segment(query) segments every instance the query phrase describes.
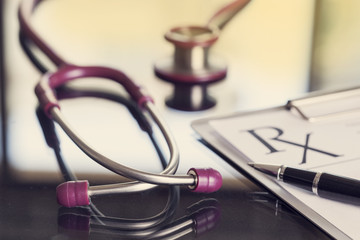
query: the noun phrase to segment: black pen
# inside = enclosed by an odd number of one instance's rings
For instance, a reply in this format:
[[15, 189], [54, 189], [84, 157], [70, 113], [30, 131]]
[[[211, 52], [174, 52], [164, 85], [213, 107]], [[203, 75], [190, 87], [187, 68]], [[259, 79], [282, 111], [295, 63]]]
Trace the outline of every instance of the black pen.
[[249, 163], [249, 165], [260, 171], [273, 176], [279, 180], [299, 187], [312, 192], [321, 197], [327, 198], [339, 201], [360, 205], [360, 180], [353, 179], [329, 174], [327, 173], [315, 172], [293, 168], [282, 165], [261, 164], [255, 163]]

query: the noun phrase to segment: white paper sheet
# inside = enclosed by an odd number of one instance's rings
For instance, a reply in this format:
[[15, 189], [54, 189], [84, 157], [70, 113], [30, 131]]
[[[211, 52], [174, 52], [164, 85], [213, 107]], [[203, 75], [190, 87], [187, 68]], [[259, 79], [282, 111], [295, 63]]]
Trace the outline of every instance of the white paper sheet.
[[[335, 174], [360, 179], [360, 115], [352, 115], [352, 117], [332, 119], [313, 123], [304, 120], [283, 108], [277, 108], [273, 111], [260, 111], [255, 114], [241, 114], [226, 118], [213, 119], [208, 122], [213, 129], [242, 155], [245, 155], [244, 160], [262, 163], [284, 164], [290, 166]], [[322, 198], [315, 195], [284, 183], [273, 180], [279, 184], [346, 234], [354, 239], [360, 239], [360, 231], [358, 227], [358, 219], [360, 219], [360, 207]]]

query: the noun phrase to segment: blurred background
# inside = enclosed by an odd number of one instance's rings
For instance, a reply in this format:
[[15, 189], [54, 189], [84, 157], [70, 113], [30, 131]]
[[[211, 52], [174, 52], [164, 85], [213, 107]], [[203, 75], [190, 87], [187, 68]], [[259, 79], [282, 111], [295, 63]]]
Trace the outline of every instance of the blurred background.
[[316, 90], [328, 88], [337, 88], [348, 87], [359, 84], [360, 69], [358, 66], [360, 58], [360, 48], [359, 44], [360, 32], [360, 23], [358, 13], [360, 9], [360, 2], [353, 0], [344, 1], [326, 0], [317, 0], [315, 7], [316, 11], [314, 25], [314, 37], [311, 63], [310, 86], [310, 90]]
[[[341, 89], [359, 85], [360, 29], [359, 13], [360, 3], [356, 0], [339, 1], [335, 0], [252, 0], [225, 28], [210, 52], [227, 62], [228, 72], [226, 79], [209, 87], [210, 94], [217, 99], [217, 105], [205, 111], [191, 112], [177, 111], [166, 106], [165, 99], [172, 94], [172, 85], [157, 78], [154, 74], [154, 63], [173, 54], [173, 46], [164, 39], [164, 34], [173, 27], [188, 25], [204, 25], [217, 10], [232, 1], [228, 0], [48, 0], [42, 2], [33, 14], [33, 24], [42, 37], [69, 62], [80, 65], [103, 65], [119, 69], [148, 90], [173, 133], [180, 149], [180, 160], [179, 173], [185, 173], [191, 167], [211, 167], [220, 171], [224, 178], [224, 187], [218, 192], [209, 195], [195, 194], [181, 190], [181, 200], [176, 212], [176, 217], [187, 216], [192, 207], [209, 206], [209, 202], [221, 208], [222, 218], [218, 226], [206, 235], [203, 239], [219, 239], [225, 235], [235, 239], [240, 236], [259, 239], [275, 239], [280, 231], [286, 239], [328, 239], [308, 221], [252, 182], [201, 143], [190, 125], [192, 121], [204, 118], [283, 105], [287, 100], [305, 96], [308, 92]], [[3, 177], [7, 184], [0, 184], [0, 238], [13, 239], [79, 239], [79, 236], [66, 237], [68, 229], [62, 225], [61, 219], [64, 215], [55, 198], [55, 185], [64, 181], [54, 152], [46, 143], [37, 112], [38, 102], [34, 93], [34, 87], [41, 77], [41, 73], [30, 62], [20, 46], [17, 13], [20, 0], [0, 0], [1, 12], [0, 64], [1, 114], [1, 172], [0, 183]], [[161, 164], [149, 138], [138, 126], [125, 107], [115, 102], [97, 98], [85, 97], [61, 101], [62, 111], [69, 121], [90, 144], [107, 156], [125, 165], [147, 171], [160, 172]], [[168, 188], [156, 188], [156, 190], [122, 196], [107, 196], [93, 200], [106, 215], [134, 218], [154, 216], [162, 208], [169, 194]], [[74, 145], [57, 125], [55, 131], [60, 143], [61, 155], [75, 173], [79, 179], [89, 179], [91, 184], [118, 181], [118, 177], [93, 162]], [[116, 85], [96, 79], [86, 79], [70, 86], [119, 94], [124, 94]], [[104, 235], [81, 231], [83, 239], [104, 239]], [[159, 139], [159, 146], [167, 157], [163, 142]]]
[[[172, 85], [158, 79], [154, 74], [153, 67], [156, 61], [172, 54], [174, 47], [163, 38], [164, 34], [172, 27], [188, 25], [204, 25], [216, 11], [230, 1], [216, 0], [134, 0], [130, 1], [120, 0], [49, 0], [40, 4], [33, 16], [33, 22], [40, 35], [53, 46], [56, 51], [71, 63], [82, 65], [102, 65], [120, 69], [150, 92], [177, 139], [181, 152], [180, 173], [193, 165], [227, 168], [220, 165], [217, 158], [198, 142], [190, 124], [194, 120], [206, 117], [264, 108], [285, 104], [287, 100], [304, 96], [308, 91], [347, 88], [358, 84], [357, 76], [360, 70], [356, 65], [360, 57], [359, 36], [360, 31], [358, 15], [360, 4], [355, 0], [342, 1], [328, 0], [293, 0], [251, 1], [225, 28], [211, 51], [226, 61], [228, 66], [228, 74], [225, 80], [210, 87], [210, 94], [216, 98], [218, 104], [210, 110], [191, 113], [169, 109], [163, 101], [172, 93]], [[17, 17], [18, 0], [3, 0], [3, 75], [2, 88], [4, 109], [6, 156], [10, 168], [17, 179], [26, 180], [59, 179], [55, 173], [58, 167], [51, 152], [44, 141], [35, 112], [37, 100], [33, 92], [34, 87], [41, 75], [30, 62], [20, 48], [18, 37], [19, 27]], [[125, 119], [122, 110], [115, 104], [93, 99], [79, 99], [74, 101], [63, 101], [63, 110], [75, 127], [97, 148], [127, 165], [157, 171], [160, 166], [152, 164], [152, 146], [147, 147], [131, 118]], [[103, 170], [81, 153], [59, 130], [63, 150], [76, 171], [85, 174], [106, 174]], [[97, 89], [114, 89], [112, 84], [89, 80], [86, 84]], [[134, 146], [141, 146], [142, 152], [134, 151]]]

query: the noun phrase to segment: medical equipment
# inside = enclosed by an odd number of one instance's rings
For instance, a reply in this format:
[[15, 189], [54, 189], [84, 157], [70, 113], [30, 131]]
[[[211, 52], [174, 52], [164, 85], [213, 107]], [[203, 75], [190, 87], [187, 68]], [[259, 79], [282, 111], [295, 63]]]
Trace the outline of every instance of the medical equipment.
[[[56, 72], [50, 72], [45, 74], [37, 85], [35, 91], [41, 106], [45, 113], [57, 123], [79, 148], [97, 163], [115, 173], [136, 181], [123, 183], [94, 186], [89, 186], [88, 181], [74, 181], [66, 182], [58, 186], [57, 191], [58, 202], [62, 205], [69, 207], [81, 205], [88, 205], [90, 202], [90, 197], [98, 195], [137, 191], [154, 187], [154, 185], [187, 185], [193, 192], [211, 192], [216, 191], [222, 186], [222, 178], [219, 172], [213, 169], [197, 169], [193, 168], [189, 170], [187, 175], [174, 175], [179, 165], [179, 152], [174, 139], [170, 133], [168, 128], [159, 115], [154, 105], [152, 98], [144, 93], [143, 89], [138, 86], [132, 81], [121, 71], [111, 68], [100, 66], [77, 66], [66, 61], [57, 54], [38, 34], [34, 29], [30, 21], [31, 15], [40, 1], [34, 0], [23, 0], [19, 9], [19, 14], [20, 28], [22, 36], [33, 43], [38, 49], [42, 51], [57, 68]], [[72, 80], [93, 77], [111, 80], [122, 85], [132, 98], [142, 109], [148, 113], [153, 121], [157, 124], [163, 135], [168, 145], [170, 155], [168, 164], [160, 174], [155, 174], [134, 169], [120, 164], [110, 159], [93, 149], [76, 133], [65, 119], [60, 110], [60, 106], [55, 93], [56, 89], [66, 84]]]
[[207, 89], [209, 85], [221, 81], [226, 77], [227, 71], [226, 63], [218, 57], [211, 56], [210, 51], [210, 47], [218, 40], [221, 31], [225, 26], [239, 11], [245, 7], [250, 0], [236, 0], [222, 8], [213, 15], [205, 26], [186, 26], [173, 28], [165, 34], [165, 39], [174, 45], [175, 49], [172, 57], [161, 60], [156, 63], [154, 69], [156, 76], [163, 80], [174, 84], [173, 96], [166, 101], [167, 106], [180, 110], [189, 111], [196, 111], [208, 109], [212, 107], [216, 104], [216, 100], [208, 95]]
[[[175, 239], [193, 232], [195, 235], [201, 235], [212, 230], [217, 224], [220, 218], [220, 209], [219, 202], [214, 198], [202, 199], [186, 209], [187, 214], [181, 218], [175, 219], [175, 213], [177, 212], [180, 200], [180, 190], [179, 186], [170, 186], [167, 192], [167, 199], [161, 211], [146, 218], [125, 218], [110, 216], [100, 211], [92, 200], [89, 206], [78, 208], [59, 208], [58, 217], [58, 224], [62, 232], [71, 234], [74, 230], [88, 236], [94, 233], [99, 233], [127, 237], [153, 239]], [[58, 98], [62, 100], [66, 99], [86, 97], [94, 97], [114, 101], [125, 106], [153, 141], [155, 147], [157, 146], [151, 127], [143, 127], [147, 125], [142, 111], [128, 99], [118, 94], [113, 94], [99, 90], [91, 90], [66, 87], [61, 89], [57, 92]], [[47, 117], [39, 106], [36, 112], [48, 146], [53, 149], [61, 171], [66, 181], [76, 181], [77, 177], [71, 170], [61, 153], [61, 145], [55, 130], [55, 125], [53, 121]], [[167, 165], [165, 161], [161, 150], [159, 149], [158, 154], [164, 168]]]

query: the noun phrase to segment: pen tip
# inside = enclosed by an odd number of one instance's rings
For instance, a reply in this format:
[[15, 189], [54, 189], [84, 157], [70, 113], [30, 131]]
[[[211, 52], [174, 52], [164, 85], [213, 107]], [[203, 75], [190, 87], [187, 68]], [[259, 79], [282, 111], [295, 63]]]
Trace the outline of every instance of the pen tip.
[[273, 176], [277, 176], [278, 171], [281, 166], [278, 165], [268, 164], [257, 163], [251, 162], [252, 163], [248, 163], [248, 165], [262, 172]]

